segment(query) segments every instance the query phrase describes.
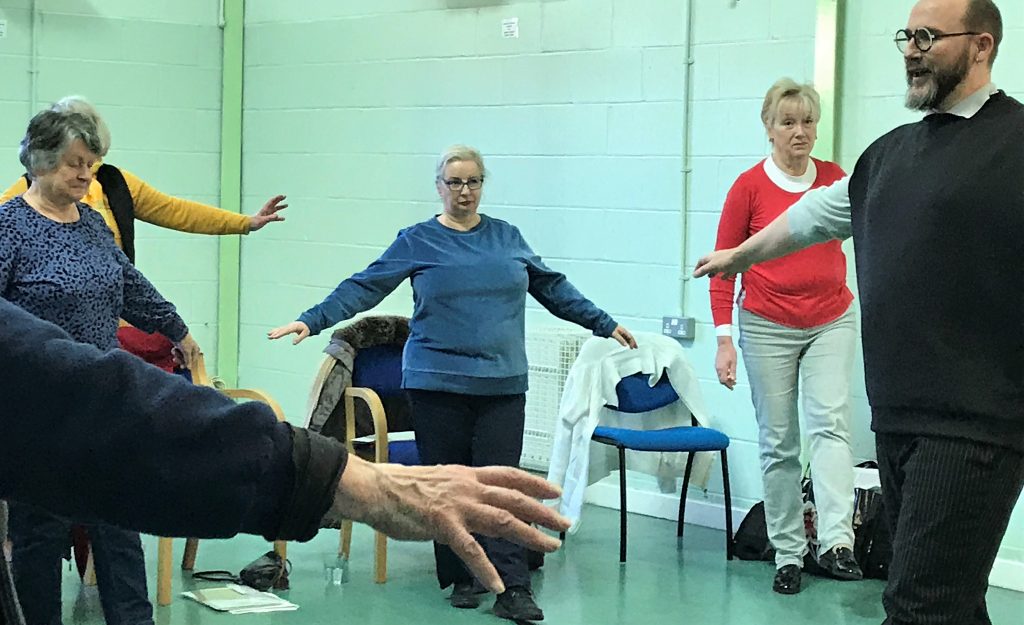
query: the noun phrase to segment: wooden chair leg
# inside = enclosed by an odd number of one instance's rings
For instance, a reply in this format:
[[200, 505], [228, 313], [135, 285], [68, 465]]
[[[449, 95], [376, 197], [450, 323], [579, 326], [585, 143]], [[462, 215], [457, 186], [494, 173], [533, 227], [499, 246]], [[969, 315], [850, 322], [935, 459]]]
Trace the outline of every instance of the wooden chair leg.
[[189, 571], [194, 571], [199, 541], [194, 538], [188, 538], [186, 543], [181, 566], [182, 570]]
[[158, 540], [158, 564], [157, 587], [157, 603], [161, 606], [165, 606], [170, 605], [171, 601], [172, 581], [172, 562], [173, 554], [172, 552], [173, 542], [171, 538], [160, 537]]
[[626, 563], [627, 545], [627, 507], [626, 484], [626, 471], [625, 448], [619, 445], [618, 450], [620, 470], [619, 469], [620, 485], [620, 563]]
[[349, 558], [351, 545], [352, 531], [352, 521], [346, 520], [341, 523], [339, 550], [339, 555], [347, 559]]
[[375, 572], [374, 579], [376, 583], [381, 584], [387, 581], [386, 575], [387, 559], [386, 545], [387, 539], [387, 535], [376, 531], [375, 536]]
[[85, 571], [83, 575], [83, 584], [87, 586], [97, 586], [97, 578], [95, 568], [94, 553], [90, 545]]
[[287, 560], [287, 542], [282, 540], [274, 541], [274, 550], [283, 560]]
[[682, 540], [684, 532], [684, 523], [686, 502], [688, 490], [688, 486], [691, 475], [695, 454], [694, 452], [689, 452], [681, 491], [677, 525], [677, 536], [679, 540]]
[[727, 549], [727, 560], [732, 560], [734, 555], [734, 548], [731, 497], [728, 465], [726, 449], [721, 451], [721, 458], [723, 474], [723, 485], [724, 495], [726, 531]]

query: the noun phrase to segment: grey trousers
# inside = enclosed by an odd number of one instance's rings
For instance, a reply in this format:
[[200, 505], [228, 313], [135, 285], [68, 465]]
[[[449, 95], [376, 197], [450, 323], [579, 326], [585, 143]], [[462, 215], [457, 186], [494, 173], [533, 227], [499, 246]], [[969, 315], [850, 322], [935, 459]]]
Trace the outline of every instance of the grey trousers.
[[798, 396], [802, 385], [804, 415], [809, 443], [811, 472], [818, 516], [818, 537], [822, 553], [838, 545], [853, 545], [852, 515], [853, 507], [853, 466], [850, 439], [850, 410], [849, 395], [857, 338], [856, 315], [852, 307], [829, 324], [806, 329], [788, 328], [744, 310], [739, 313], [739, 343], [749, 380], [759, 431], [759, 444], [769, 539], [776, 550], [776, 566], [801, 565], [808, 550], [803, 518], [800, 420], [798, 412]]

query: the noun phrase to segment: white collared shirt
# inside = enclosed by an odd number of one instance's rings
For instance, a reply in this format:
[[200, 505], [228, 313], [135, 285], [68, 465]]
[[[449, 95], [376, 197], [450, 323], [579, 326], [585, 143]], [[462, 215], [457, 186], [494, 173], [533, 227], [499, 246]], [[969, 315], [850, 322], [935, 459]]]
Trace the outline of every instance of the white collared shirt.
[[802, 193], [810, 189], [817, 177], [817, 169], [814, 160], [809, 158], [805, 172], [798, 176], [791, 175], [781, 169], [770, 154], [763, 162], [763, 168], [766, 174], [771, 181], [782, 190], [793, 193]]
[[931, 109], [925, 116], [936, 114], [947, 113], [970, 119], [981, 109], [991, 96], [999, 90], [991, 82], [969, 95], [949, 109], [948, 111], [943, 111], [936, 109]]

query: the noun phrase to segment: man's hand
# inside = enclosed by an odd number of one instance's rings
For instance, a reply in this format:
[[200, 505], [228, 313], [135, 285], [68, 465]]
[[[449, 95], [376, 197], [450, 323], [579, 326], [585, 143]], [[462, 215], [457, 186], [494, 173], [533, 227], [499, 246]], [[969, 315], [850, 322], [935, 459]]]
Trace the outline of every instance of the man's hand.
[[507, 539], [533, 549], [550, 552], [559, 548], [560, 541], [531, 526], [533, 522], [556, 531], [566, 531], [570, 521], [536, 500], [559, 498], [561, 489], [540, 478], [510, 467], [491, 467], [475, 468], [453, 465], [411, 467], [391, 464], [373, 464], [351, 455], [336, 491], [335, 501], [325, 517], [332, 522], [347, 519], [365, 523], [388, 535], [401, 540], [432, 540], [449, 545], [486, 588], [497, 593], [505, 591], [501, 579], [472, 533]]
[[715, 251], [700, 258], [693, 273], [693, 277], [698, 278], [705, 276], [714, 276], [719, 275], [723, 278], [727, 279], [748, 270], [751, 265], [740, 252], [740, 247]]

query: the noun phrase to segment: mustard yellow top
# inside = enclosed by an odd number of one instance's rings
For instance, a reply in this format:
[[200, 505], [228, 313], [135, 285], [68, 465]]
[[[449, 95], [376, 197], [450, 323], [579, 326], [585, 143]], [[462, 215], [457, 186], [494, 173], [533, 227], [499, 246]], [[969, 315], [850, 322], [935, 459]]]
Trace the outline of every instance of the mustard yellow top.
[[[249, 233], [250, 217], [208, 205], [171, 196], [157, 190], [129, 172], [119, 168], [125, 180], [134, 203], [135, 215], [137, 219], [162, 227], [183, 232], [214, 235], [245, 234]], [[121, 236], [105, 194], [95, 177], [82, 201], [100, 213], [114, 235], [117, 245], [121, 247]], [[26, 191], [28, 187], [25, 177], [19, 177], [17, 181], [0, 196], [0, 204]]]

